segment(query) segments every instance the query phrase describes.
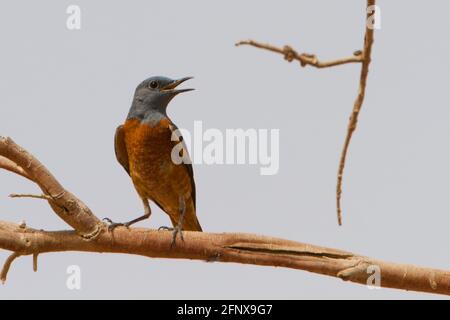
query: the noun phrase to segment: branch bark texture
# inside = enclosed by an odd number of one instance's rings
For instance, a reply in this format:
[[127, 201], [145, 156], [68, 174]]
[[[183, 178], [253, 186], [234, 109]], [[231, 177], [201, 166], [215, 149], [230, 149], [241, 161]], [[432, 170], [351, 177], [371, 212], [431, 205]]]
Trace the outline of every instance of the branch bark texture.
[[0, 247], [15, 252], [9, 262], [8, 268], [13, 259], [19, 256], [51, 252], [74, 251], [119, 253], [134, 254], [154, 258], [167, 258], [201, 260], [209, 262], [229, 262], [267, 266], [283, 267], [308, 271], [362, 284], [368, 284], [368, 279], [374, 267], [379, 268], [381, 279], [381, 286], [385, 287], [444, 294], [450, 294], [450, 273], [446, 271], [418, 267], [411, 265], [395, 264], [369, 258], [344, 251], [259, 235], [240, 233], [220, 233], [184, 232], [184, 241], [179, 240], [172, 248], [172, 232], [166, 231], [119, 227], [112, 232], [102, 232], [95, 240], [87, 241], [73, 231], [41, 231], [5, 222], [0, 222]]

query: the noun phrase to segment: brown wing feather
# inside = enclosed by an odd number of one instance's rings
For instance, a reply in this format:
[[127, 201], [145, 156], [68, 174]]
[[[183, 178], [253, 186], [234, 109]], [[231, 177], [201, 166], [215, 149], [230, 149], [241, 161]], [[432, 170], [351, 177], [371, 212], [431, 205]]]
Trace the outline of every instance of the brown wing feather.
[[193, 169], [192, 164], [183, 164], [185, 165], [187, 170], [190, 177], [191, 183], [192, 193], [191, 195], [193, 200], [194, 208], [195, 210], [196, 208], [196, 188], [193, 173]]
[[[184, 166], [190, 178], [192, 192], [191, 194], [194, 206], [194, 209], [196, 209], [196, 189], [194, 177], [193, 172], [193, 167], [191, 163], [184, 163], [180, 165]], [[183, 152], [187, 152], [187, 148], [181, 133], [178, 132], [178, 136], [183, 146]], [[172, 123], [169, 125], [169, 129], [173, 132], [179, 128], [174, 124]], [[180, 143], [175, 141], [175, 144]], [[189, 157], [190, 158], [188, 153], [187, 157]]]
[[118, 161], [123, 167], [128, 174], [130, 175], [129, 161], [128, 156], [127, 150], [125, 142], [125, 135], [124, 130], [122, 125], [121, 125], [117, 127], [115, 134], [114, 142], [115, 150], [116, 157]]

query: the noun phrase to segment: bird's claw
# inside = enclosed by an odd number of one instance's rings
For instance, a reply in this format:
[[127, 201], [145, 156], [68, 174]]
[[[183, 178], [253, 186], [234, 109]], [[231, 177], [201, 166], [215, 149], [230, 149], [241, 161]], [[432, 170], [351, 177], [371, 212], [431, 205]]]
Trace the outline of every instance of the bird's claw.
[[176, 239], [178, 234], [180, 234], [180, 237], [183, 242], [184, 242], [184, 238], [182, 229], [180, 225], [175, 226], [177, 227], [172, 227], [162, 226], [158, 228], [158, 231], [164, 230], [165, 231], [172, 231], [172, 239], [171, 246], [169, 247], [173, 248], [176, 244]]
[[126, 223], [116, 223], [111, 220], [111, 219], [106, 217], [106, 218], [101, 219], [109, 224], [108, 227], [108, 231], [112, 231], [117, 227], [122, 226], [126, 226], [124, 227], [128, 228], [128, 224]]
[[109, 218], [106, 217], [101, 220], [104, 221], [110, 224], [111, 224], [114, 222]]
[[178, 232], [180, 235], [180, 237], [183, 242], [184, 242], [184, 238], [182, 229], [180, 225], [177, 225], [177, 226], [173, 228], [172, 239], [171, 248], [175, 246], [176, 244], [176, 239]]

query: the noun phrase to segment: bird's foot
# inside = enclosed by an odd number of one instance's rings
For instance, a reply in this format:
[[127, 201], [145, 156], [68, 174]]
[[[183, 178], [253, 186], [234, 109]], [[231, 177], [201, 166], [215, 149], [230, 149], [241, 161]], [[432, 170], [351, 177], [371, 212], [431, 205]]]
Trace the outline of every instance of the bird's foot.
[[112, 231], [117, 227], [121, 226], [125, 226], [127, 228], [129, 227], [128, 223], [119, 223], [113, 222], [109, 217], [108, 219], [107, 217], [102, 220], [105, 221], [108, 223], [108, 231]]
[[158, 228], [158, 231], [164, 230], [165, 231], [172, 231], [172, 239], [171, 246], [169, 247], [173, 248], [176, 244], [176, 239], [178, 234], [180, 234], [180, 237], [183, 242], [184, 242], [184, 238], [181, 226], [179, 223], [176, 227], [172, 227], [162, 226]]
[[173, 228], [172, 239], [171, 248], [175, 246], [176, 244], [176, 239], [178, 234], [180, 234], [180, 237], [183, 242], [184, 242], [184, 238], [182, 229], [180, 224], [177, 225], [177, 226]]

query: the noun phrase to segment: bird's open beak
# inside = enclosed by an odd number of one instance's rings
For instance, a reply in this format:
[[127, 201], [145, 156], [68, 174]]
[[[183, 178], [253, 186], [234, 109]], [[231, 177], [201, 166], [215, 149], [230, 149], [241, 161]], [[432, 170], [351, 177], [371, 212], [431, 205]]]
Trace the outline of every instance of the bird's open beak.
[[194, 77], [186, 77], [176, 80], [175, 80], [167, 85], [161, 89], [162, 92], [173, 93], [171, 94], [176, 94], [180, 93], [195, 90], [191, 88], [183, 89], [175, 89], [177, 86], [186, 81], [193, 78]]

